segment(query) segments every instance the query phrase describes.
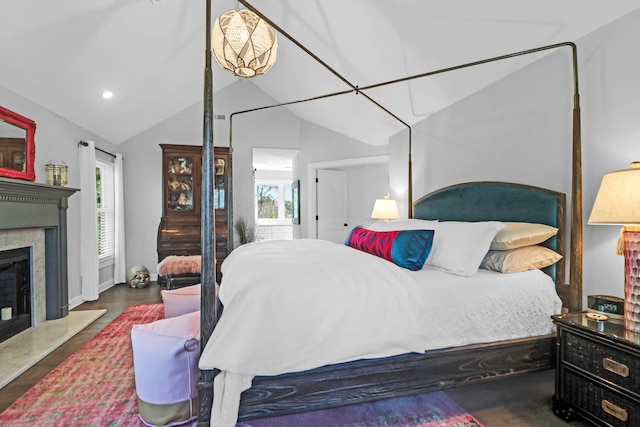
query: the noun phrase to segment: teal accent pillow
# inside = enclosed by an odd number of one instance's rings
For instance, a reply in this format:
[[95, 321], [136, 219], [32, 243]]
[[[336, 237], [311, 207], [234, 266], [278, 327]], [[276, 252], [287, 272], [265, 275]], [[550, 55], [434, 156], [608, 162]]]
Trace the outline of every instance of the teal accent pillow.
[[357, 226], [350, 233], [345, 242], [346, 245], [382, 258], [392, 262], [401, 267], [414, 271], [421, 269], [431, 250], [434, 234], [434, 230], [411, 230], [377, 231], [370, 230]]

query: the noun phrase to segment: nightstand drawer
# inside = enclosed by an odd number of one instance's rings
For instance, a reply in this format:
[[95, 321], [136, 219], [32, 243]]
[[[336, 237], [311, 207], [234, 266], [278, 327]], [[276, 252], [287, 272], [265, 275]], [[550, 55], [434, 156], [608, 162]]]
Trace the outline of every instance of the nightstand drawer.
[[574, 406], [587, 412], [593, 416], [614, 426], [640, 426], [640, 410], [638, 402], [623, 396], [589, 380], [569, 370], [564, 370], [562, 378], [562, 390], [560, 394], [561, 398]]
[[640, 358], [620, 348], [613, 347], [602, 341], [598, 341], [564, 330], [561, 342], [562, 347], [561, 352], [562, 357], [561, 362], [570, 364], [580, 368], [596, 376], [626, 389], [640, 397]]

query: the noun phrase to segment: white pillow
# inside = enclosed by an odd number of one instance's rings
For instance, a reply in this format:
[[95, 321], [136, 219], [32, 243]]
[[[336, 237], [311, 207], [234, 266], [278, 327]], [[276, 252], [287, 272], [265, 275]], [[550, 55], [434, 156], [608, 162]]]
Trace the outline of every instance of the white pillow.
[[545, 241], [558, 233], [558, 229], [544, 224], [519, 222], [505, 222], [506, 227], [498, 232], [491, 244], [490, 250], [506, 250], [529, 246], [536, 245]]
[[431, 225], [438, 222], [437, 220], [408, 219], [407, 219], [401, 219], [397, 220], [392, 220], [387, 223], [383, 220], [380, 220], [364, 228], [374, 231], [384, 231], [407, 230], [429, 230], [433, 229]]
[[470, 222], [444, 221], [430, 224], [430, 229], [435, 230], [432, 249], [425, 263], [425, 267], [430, 267], [462, 276], [472, 276], [476, 274], [481, 262], [488, 251], [491, 243], [498, 231], [505, 227], [504, 223], [494, 221], [482, 222]]
[[489, 251], [482, 261], [480, 268], [505, 273], [511, 273], [543, 268], [552, 265], [560, 260], [563, 256], [550, 249], [542, 246], [534, 245], [510, 250], [498, 251]]

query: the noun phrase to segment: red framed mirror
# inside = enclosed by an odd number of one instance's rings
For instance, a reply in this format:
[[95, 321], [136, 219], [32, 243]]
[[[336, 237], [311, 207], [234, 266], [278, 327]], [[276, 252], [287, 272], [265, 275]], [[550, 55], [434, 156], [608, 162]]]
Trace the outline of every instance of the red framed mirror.
[[35, 122], [5, 108], [0, 107], [0, 177], [5, 177], [35, 181], [34, 161], [35, 157], [35, 145], [34, 138], [36, 126]]

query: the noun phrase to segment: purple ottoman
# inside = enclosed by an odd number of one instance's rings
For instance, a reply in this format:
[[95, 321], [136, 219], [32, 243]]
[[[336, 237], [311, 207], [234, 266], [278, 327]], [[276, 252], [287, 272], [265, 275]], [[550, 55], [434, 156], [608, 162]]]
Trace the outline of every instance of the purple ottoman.
[[170, 290], [162, 290], [161, 293], [164, 305], [165, 313], [165, 319], [200, 310], [201, 302], [201, 284], [197, 284], [191, 286]]
[[198, 361], [200, 354], [200, 312], [197, 311], [179, 316], [160, 320], [147, 324], [133, 326], [131, 333], [136, 391], [138, 401], [139, 417], [146, 426], [173, 426], [196, 420], [198, 411], [197, 383], [199, 376]]

